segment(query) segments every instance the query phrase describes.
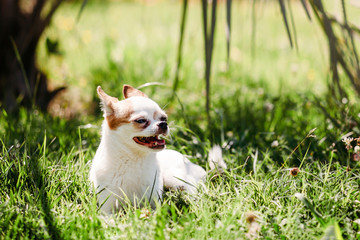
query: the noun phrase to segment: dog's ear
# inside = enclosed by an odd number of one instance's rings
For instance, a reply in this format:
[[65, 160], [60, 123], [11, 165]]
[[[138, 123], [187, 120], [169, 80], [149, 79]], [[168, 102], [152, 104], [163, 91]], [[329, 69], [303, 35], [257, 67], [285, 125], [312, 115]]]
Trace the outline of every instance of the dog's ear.
[[129, 85], [126, 85], [126, 83], [123, 87], [123, 94], [125, 98], [125, 99], [135, 96], [139, 96], [148, 98], [148, 96], [146, 94], [139, 90]]
[[101, 100], [102, 109], [104, 112], [106, 116], [108, 116], [114, 113], [114, 107], [113, 105], [119, 101], [117, 98], [108, 95], [102, 90], [101, 86], [98, 86], [97, 88], [97, 92]]

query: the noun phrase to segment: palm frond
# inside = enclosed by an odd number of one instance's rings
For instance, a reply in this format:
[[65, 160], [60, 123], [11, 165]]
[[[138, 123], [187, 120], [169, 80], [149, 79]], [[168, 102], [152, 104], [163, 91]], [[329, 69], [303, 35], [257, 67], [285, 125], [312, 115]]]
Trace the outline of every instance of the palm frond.
[[226, 3], [226, 32], [227, 50], [227, 66], [229, 70], [230, 53], [230, 49], [231, 33], [231, 16], [232, 4], [232, 0], [227, 0]]
[[286, 29], [287, 33], [291, 48], [293, 47], [293, 43], [291, 34], [288, 22], [287, 15], [286, 7], [284, 1], [285, 0], [278, 0], [280, 7], [283, 19]]
[[305, 0], [301, 0], [301, 5], [302, 3], [303, 9], [304, 9], [309, 20], [311, 20], [311, 16], [309, 10], [308, 9], [307, 2], [306, 4]]
[[206, 94], [206, 110], [208, 121], [209, 126], [211, 122], [210, 113], [210, 80], [211, 68], [212, 58], [214, 43], [214, 39], [216, 23], [217, 1], [215, 0], [212, 1], [211, 14], [211, 18], [210, 33], [209, 35], [208, 28], [208, 23], [207, 0], [202, 0], [203, 25], [204, 40], [205, 50], [205, 72]]

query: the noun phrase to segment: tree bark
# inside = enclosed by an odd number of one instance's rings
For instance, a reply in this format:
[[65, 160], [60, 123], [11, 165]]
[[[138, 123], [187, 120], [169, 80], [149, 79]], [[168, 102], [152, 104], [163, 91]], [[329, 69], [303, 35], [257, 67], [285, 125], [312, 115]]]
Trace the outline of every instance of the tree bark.
[[[0, 102], [0, 106], [11, 112], [16, 110], [21, 106], [31, 107], [35, 105], [45, 112], [49, 104], [56, 94], [65, 89], [64, 87], [51, 91], [48, 88], [48, 79], [44, 73], [39, 70], [36, 63], [36, 51], [39, 40], [46, 27], [48, 26], [54, 13], [63, 1], [61, 0], [52, 1], [48, 12], [44, 15], [44, 11], [47, 1], [43, 0], [28, 0], [24, 1], [16, 0], [0, 0]], [[27, 5], [28, 11], [23, 10], [25, 1]]]

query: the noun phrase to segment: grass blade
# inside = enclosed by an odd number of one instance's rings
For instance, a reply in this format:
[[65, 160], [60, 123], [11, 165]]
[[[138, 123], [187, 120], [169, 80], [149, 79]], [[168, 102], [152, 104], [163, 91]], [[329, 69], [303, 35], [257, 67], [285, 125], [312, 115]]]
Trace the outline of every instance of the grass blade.
[[332, 77], [334, 86], [330, 89], [333, 93], [335, 96], [335, 88], [336, 86], [341, 99], [342, 98], [346, 96], [346, 95], [340, 84], [339, 79], [339, 75], [337, 65], [342, 56], [338, 54], [337, 45], [338, 44], [336, 39], [335, 34], [331, 25], [331, 22], [328, 17], [325, 11], [321, 0], [314, 0], [310, 2], [319, 22], [322, 27], [325, 34], [327, 36], [329, 49], [330, 59], [330, 69], [332, 73]]
[[208, 20], [207, 13], [207, 0], [202, 0], [202, 6], [203, 26], [204, 43], [205, 55], [205, 72], [206, 92], [206, 110], [208, 117], [208, 121], [209, 119], [209, 98], [208, 93], [209, 85], [208, 87], [209, 81], [208, 77], [210, 73], [209, 69], [208, 71], [209, 66], [208, 62], [210, 49], [209, 48], [208, 31], [207, 27], [208, 29], [207, 18]]
[[202, 9], [203, 31], [204, 42], [205, 54], [205, 60], [207, 59], [208, 49], [208, 32], [207, 27], [208, 29], [207, 18], [207, 0], [202, 0]]
[[255, 6], [256, 0], [252, 0], [252, 11], [251, 28], [251, 60], [254, 61], [256, 52], [256, 33], [256, 13]]
[[324, 235], [321, 239], [322, 240], [343, 240], [343, 239], [342, 235], [341, 230], [337, 222], [334, 222], [334, 223], [326, 227]]
[[[351, 48], [355, 62], [355, 66], [357, 74], [357, 79], [360, 79], [360, 71], [358, 53], [357, 55], [356, 47], [353, 36], [351, 28], [349, 26], [347, 18], [347, 13], [344, 0], [341, 0], [343, 13], [344, 22], [345, 28], [349, 36], [351, 44]], [[349, 45], [348, 48], [350, 48]]]
[[295, 24], [295, 22], [292, 9], [291, 6], [291, 2], [292, 1], [288, 0], [288, 3], [290, 15], [290, 20], [292, 27], [293, 31], [294, 43], [296, 50], [297, 52], [298, 50], [297, 35]]
[[303, 194], [299, 193], [295, 193], [295, 195], [294, 196], [302, 202], [312, 213], [321, 225], [324, 226], [325, 224], [325, 222], [322, 216], [314, 207], [311, 203]]
[[256, 179], [257, 170], [256, 166], [258, 158], [258, 150], [257, 148], [253, 159], [253, 169], [255, 177]]
[[[184, 40], [185, 25], [187, 12], [188, 6], [188, 0], [184, 0], [183, 3], [182, 13], [180, 31], [180, 35], [178, 48], [177, 57], [177, 63], [176, 68], [175, 77], [173, 85], [173, 92], [176, 92], [179, 82], [179, 74], [181, 66], [182, 60], [183, 38]], [[172, 100], [174, 97], [174, 93], [172, 96]]]
[[227, 68], [229, 69], [230, 51], [231, 32], [231, 16], [232, 4], [232, 0], [227, 0], [226, 5], [226, 32], [227, 50]]
[[32, 99], [32, 92], [31, 90], [29, 81], [26, 73], [25, 68], [23, 63], [18, 49], [14, 39], [11, 37], [10, 36], [10, 40], [12, 44], [16, 58], [20, 66], [21, 72], [23, 76], [25, 83], [26, 89], [28, 93], [30, 99]]
[[[151, 203], [152, 199], [153, 191], [154, 193], [154, 188], [156, 183], [157, 175], [157, 171], [155, 171], [154, 181], [153, 182], [150, 194], [149, 203]], [[159, 194], [157, 191], [157, 196]], [[159, 198], [160, 200], [160, 196], [158, 196]]]
[[211, 26], [211, 31], [210, 33], [208, 51], [209, 49], [206, 71], [206, 109], [208, 120], [208, 121], [209, 126], [211, 121], [210, 116], [210, 81], [211, 67], [213, 51], [214, 43], [214, 38], [216, 22], [216, 21], [217, 1], [213, 0], [212, 3], [212, 7]]
[[211, 122], [210, 113], [210, 81], [211, 67], [212, 57], [214, 42], [214, 35], [215, 33], [216, 19], [217, 1], [212, 1], [211, 16], [210, 36], [208, 33], [207, 25], [207, 0], [202, 0], [203, 23], [204, 40], [205, 44], [205, 72], [206, 94], [206, 109], [208, 124], [209, 126]]
[[286, 159], [282, 165], [281, 169], [282, 168], [283, 168], [290, 158], [303, 143], [305, 140], [311, 137], [313, 137], [313, 135], [312, 135], [316, 130], [316, 128], [312, 129], [311, 129], [308, 133], [302, 140], [292, 151]]

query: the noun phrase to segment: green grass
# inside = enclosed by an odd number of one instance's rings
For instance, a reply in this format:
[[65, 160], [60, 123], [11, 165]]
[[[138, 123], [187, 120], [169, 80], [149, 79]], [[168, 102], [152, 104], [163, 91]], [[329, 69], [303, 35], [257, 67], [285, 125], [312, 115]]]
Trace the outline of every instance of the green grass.
[[[343, 237], [347, 239], [355, 238], [359, 226], [353, 221], [359, 218], [359, 169], [356, 165], [350, 172], [346, 172], [346, 167], [333, 159], [333, 164], [326, 163], [337, 153], [329, 152], [328, 159], [314, 159], [313, 152], [307, 152], [308, 144], [318, 145], [317, 140], [312, 138], [306, 139], [304, 146], [294, 153], [301, 162], [301, 171], [295, 178], [289, 174], [289, 169], [280, 167], [272, 155], [287, 158], [290, 154], [290, 146], [280, 140], [279, 150], [258, 146], [259, 155], [254, 166], [254, 142], [246, 147], [233, 146], [224, 154], [230, 170], [226, 175], [214, 178], [206, 183], [208, 190], [190, 198], [178, 193], [167, 193], [164, 201], [155, 211], [149, 208], [139, 209], [129, 208], [125, 214], [103, 219], [96, 205], [96, 199], [87, 180], [90, 161], [94, 153], [99, 136], [96, 130], [79, 128], [80, 122], [55, 119], [40, 115], [28, 115], [22, 110], [20, 118], [16, 119], [2, 113], [1, 126], [6, 126], [7, 132], [2, 132], [3, 140], [1, 159], [1, 215], [0, 219], [1, 238], [8, 239], [46, 238], [83, 239], [124, 238], [138, 239], [153, 238], [203, 239], [205, 238], [226, 239], [244, 238], [248, 228], [245, 215], [249, 212], [254, 213], [260, 226], [259, 235], [271, 239], [308, 239], [315, 238], [323, 234], [327, 225], [335, 221], [339, 224]], [[173, 134], [173, 141], [180, 146], [175, 148], [189, 154], [203, 153], [197, 149], [205, 150], [208, 143], [200, 144], [195, 141], [196, 136], [181, 129], [179, 134]], [[311, 209], [295, 197], [295, 193], [302, 193], [320, 214], [322, 221], [317, 220]], [[193, 137], [194, 141], [184, 141], [189, 135]], [[192, 159], [204, 165], [200, 159]], [[180, 132], [186, 136], [179, 138]], [[244, 138], [250, 141], [251, 135]], [[148, 209], [150, 213], [142, 215]]]
[[[179, 100], [170, 104], [171, 84], [173, 79], [180, 14], [180, 4], [173, 2], [148, 5], [128, 2], [94, 2], [87, 6], [79, 23], [72, 25], [78, 10], [74, 5], [64, 5], [57, 14], [52, 25], [43, 36], [59, 40], [61, 56], [48, 55], [43, 45], [39, 47], [41, 65], [53, 80], [54, 85], [69, 85], [68, 95], [56, 103], [69, 112], [74, 117], [69, 120], [22, 109], [15, 116], [2, 111], [0, 115], [0, 239], [224, 239], [246, 239], [250, 228], [259, 228], [255, 235], [266, 239], [317, 239], [326, 234], [335, 236], [338, 229], [344, 239], [360, 239], [360, 198], [359, 194], [360, 176], [359, 163], [354, 161], [341, 140], [348, 132], [353, 137], [360, 136], [358, 99], [351, 94], [348, 102], [338, 102], [326, 92], [328, 73], [324, 39], [299, 10], [295, 15], [298, 29], [299, 53], [290, 49], [277, 5], [270, 3], [260, 7], [256, 45], [256, 58], [251, 61], [250, 26], [250, 4], [234, 3], [233, 61], [229, 72], [224, 72], [225, 50], [223, 35], [224, 9], [220, 7], [212, 83], [212, 125], [208, 130], [204, 108], [203, 55], [200, 9], [197, 4], [190, 5], [188, 28], [186, 34], [181, 84], [178, 92]], [[138, 86], [148, 82], [159, 82], [163, 84], [142, 89], [168, 111], [172, 129], [168, 147], [190, 156], [193, 161], [208, 169], [206, 158], [212, 143], [222, 144], [228, 172], [221, 176], [209, 176], [205, 190], [191, 197], [181, 193], [166, 192], [163, 203], [154, 210], [147, 207], [136, 209], [129, 206], [124, 213], [105, 218], [100, 212], [88, 178], [89, 168], [99, 142], [101, 118], [95, 87], [99, 84], [112, 95], [120, 96], [122, 84], [127, 83]], [[289, 170], [299, 166], [300, 174], [291, 177]], [[256, 215], [256, 223], [248, 223], [250, 213]]]

